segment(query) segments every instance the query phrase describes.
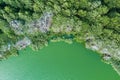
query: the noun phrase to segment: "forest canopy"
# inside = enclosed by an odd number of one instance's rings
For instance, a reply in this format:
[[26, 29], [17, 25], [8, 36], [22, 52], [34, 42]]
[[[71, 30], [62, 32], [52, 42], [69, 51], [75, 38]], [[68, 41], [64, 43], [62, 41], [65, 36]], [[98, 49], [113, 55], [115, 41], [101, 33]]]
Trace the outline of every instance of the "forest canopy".
[[120, 63], [120, 0], [0, 0], [0, 59], [4, 59], [11, 55], [18, 55], [18, 51], [22, 49], [24, 49], [28, 46], [32, 48], [34, 50], [38, 50], [48, 45], [50, 41], [64, 41], [70, 43], [74, 40], [75, 41], [80, 42], [84, 42], [86, 47], [90, 49], [99, 52], [103, 60], [111, 64], [120, 70], [117, 63]]

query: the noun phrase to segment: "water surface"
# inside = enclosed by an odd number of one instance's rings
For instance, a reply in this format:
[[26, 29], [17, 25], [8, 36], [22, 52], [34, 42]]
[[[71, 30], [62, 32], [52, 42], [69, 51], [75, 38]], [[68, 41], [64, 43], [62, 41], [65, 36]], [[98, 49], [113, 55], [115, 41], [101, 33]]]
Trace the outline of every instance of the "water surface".
[[120, 78], [117, 73], [113, 70], [111, 66], [106, 64], [101, 61], [99, 55], [92, 51], [85, 49], [83, 45], [77, 43], [69, 44], [62, 42], [58, 42], [56, 43], [50, 43], [48, 47], [46, 47], [41, 50], [36, 52], [31, 50], [32, 49], [28, 48], [25, 50], [20, 51], [20, 56], [16, 57], [12, 57], [4, 61], [0, 62], [0, 80], [120, 80]]

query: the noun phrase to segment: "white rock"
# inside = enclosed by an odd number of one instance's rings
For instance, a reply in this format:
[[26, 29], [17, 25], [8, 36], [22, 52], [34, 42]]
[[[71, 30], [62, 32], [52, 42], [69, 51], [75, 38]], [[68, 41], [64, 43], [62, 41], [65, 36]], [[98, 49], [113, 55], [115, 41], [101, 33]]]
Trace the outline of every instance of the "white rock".
[[19, 50], [20, 50], [27, 47], [27, 46], [31, 44], [31, 40], [26, 37], [22, 40], [18, 41], [15, 45], [15, 47]]

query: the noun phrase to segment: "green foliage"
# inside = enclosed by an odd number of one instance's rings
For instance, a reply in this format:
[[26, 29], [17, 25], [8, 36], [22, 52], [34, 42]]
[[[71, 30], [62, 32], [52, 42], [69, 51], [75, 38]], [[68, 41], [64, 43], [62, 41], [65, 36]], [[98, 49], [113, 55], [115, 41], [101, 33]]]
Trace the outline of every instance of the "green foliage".
[[111, 8], [116, 8], [114, 7], [119, 8], [120, 8], [120, 1], [118, 0], [104, 0], [105, 3]]
[[120, 61], [115, 59], [112, 59], [111, 62], [111, 64], [117, 73], [120, 75]]
[[78, 10], [78, 15], [82, 17], [85, 17], [87, 15], [87, 11], [83, 10]]
[[43, 47], [48, 45], [48, 40], [46, 36], [48, 35], [45, 34], [37, 34], [39, 35], [29, 36], [30, 40], [31, 38], [32, 43], [30, 47], [34, 50], [38, 50], [42, 48], [43, 48]]
[[98, 11], [100, 15], [103, 15], [107, 13], [108, 11], [109, 10], [107, 6], [102, 5], [100, 6], [97, 8], [96, 7], [96, 11]]
[[88, 10], [91, 4], [89, 1], [90, 0], [81, 0], [79, 4], [79, 7], [83, 9], [87, 9]]
[[[97, 46], [101, 48], [98, 50], [102, 50], [104, 48], [108, 48], [108, 50], [112, 52], [109, 54], [118, 54], [116, 50], [120, 50], [120, 0], [0, 0], [0, 50], [2, 46], [8, 46], [9, 43], [11, 45], [10, 50], [8, 50], [0, 52], [0, 54], [4, 54], [3, 58], [10, 55], [14, 55], [18, 54], [18, 51], [14, 45], [19, 41], [25, 37], [29, 38], [31, 42], [30, 47], [35, 50], [38, 50], [45, 46], [47, 46], [50, 40], [57, 41], [65, 41], [71, 43], [73, 39], [74, 40], [80, 42], [84, 42], [87, 44], [93, 44], [89, 46], [92, 47], [90, 48]], [[115, 56], [114, 64], [112, 65], [116, 65], [119, 60], [120, 62], [120, 58], [116, 58]], [[39, 31], [39, 29], [44, 29], [44, 33]], [[46, 28], [49, 28], [49, 30], [45, 32]], [[16, 34], [20, 32], [24, 34]], [[53, 14], [47, 14], [45, 13], [50, 13], [49, 12]], [[71, 35], [73, 36], [71, 38], [70, 34]], [[53, 17], [50, 16], [53, 15]], [[99, 43], [101, 44], [96, 44]]]

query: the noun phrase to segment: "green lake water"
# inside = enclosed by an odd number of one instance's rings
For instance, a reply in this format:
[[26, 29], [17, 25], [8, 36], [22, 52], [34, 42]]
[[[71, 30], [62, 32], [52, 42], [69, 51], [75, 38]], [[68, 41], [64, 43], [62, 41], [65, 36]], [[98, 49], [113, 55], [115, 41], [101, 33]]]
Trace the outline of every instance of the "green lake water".
[[32, 50], [28, 48], [24, 50], [20, 51], [20, 55], [16, 57], [11, 57], [8, 59], [0, 62], [0, 80], [120, 80], [120, 76], [113, 70], [111, 66], [102, 62], [98, 54], [90, 50], [85, 49], [83, 45], [77, 43], [69, 44], [62, 42], [58, 42], [56, 43], [50, 43], [49, 46], [48, 46], [44, 48], [39, 51], [32, 51]]

